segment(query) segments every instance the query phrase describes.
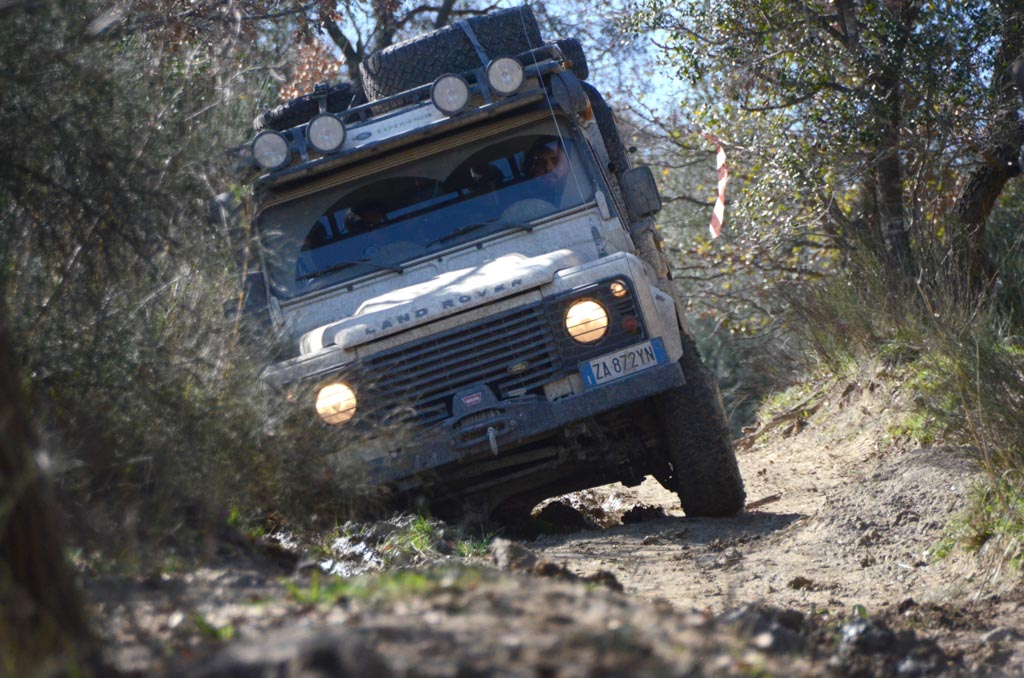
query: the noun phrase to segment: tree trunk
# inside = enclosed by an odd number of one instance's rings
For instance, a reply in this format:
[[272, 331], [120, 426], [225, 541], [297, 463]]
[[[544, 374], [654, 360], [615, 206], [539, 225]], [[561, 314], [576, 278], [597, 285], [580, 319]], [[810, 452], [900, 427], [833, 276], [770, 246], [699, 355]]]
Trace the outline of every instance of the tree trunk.
[[898, 152], [898, 132], [892, 135], [895, 139], [885, 140], [875, 159], [874, 168], [878, 213], [878, 222], [889, 265], [896, 273], [904, 278], [909, 279], [915, 275], [916, 268], [911, 249], [904, 213], [902, 181], [902, 167]]
[[909, 280], [915, 276], [917, 267], [911, 249], [911, 244], [904, 213], [903, 180], [903, 170], [899, 154], [902, 117], [901, 65], [903, 61], [903, 53], [910, 30], [907, 17], [901, 17], [892, 47], [886, 63], [879, 65], [879, 70], [871, 80], [878, 92], [878, 98], [872, 102], [872, 123], [877, 131], [872, 167], [878, 214], [878, 223], [890, 270], [901, 280]]
[[1020, 155], [1024, 140], [1024, 124], [1017, 110], [1024, 105], [1022, 93], [1024, 65], [1024, 9], [1010, 8], [1015, 3], [1003, 2], [1002, 7], [1002, 40], [996, 53], [995, 68], [990, 88], [991, 112], [990, 123], [980, 151], [980, 159], [968, 175], [954, 205], [954, 216], [957, 223], [957, 232], [953, 240], [954, 260], [960, 262], [962, 275], [968, 292], [975, 294], [984, 293], [994, 281], [996, 272], [985, 248], [986, 224], [997, 199], [1008, 181], [1021, 174]]
[[71, 666], [87, 674], [93, 672], [90, 666], [92, 645], [80, 597], [64, 559], [62, 547], [46, 485], [33, 456], [34, 439], [6, 325], [6, 312], [0, 296], [0, 453], [0, 649], [0, 674], [33, 675]]

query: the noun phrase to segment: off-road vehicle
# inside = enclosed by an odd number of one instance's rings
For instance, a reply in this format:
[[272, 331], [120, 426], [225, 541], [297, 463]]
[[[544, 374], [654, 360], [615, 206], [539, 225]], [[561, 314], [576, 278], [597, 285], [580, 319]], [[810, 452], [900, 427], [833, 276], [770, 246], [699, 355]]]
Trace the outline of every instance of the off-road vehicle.
[[263, 381], [278, 397], [304, 400], [318, 427], [382, 432], [396, 426], [412, 427], [413, 436], [379, 435], [361, 449], [369, 482], [389, 491], [392, 498], [426, 500], [433, 506], [488, 512], [502, 506], [527, 505], [557, 494], [616, 481], [632, 486], [650, 474], [679, 495], [687, 515], [727, 516], [743, 509], [744, 493], [716, 381], [697, 354], [653, 223], [662, 203], [649, 167], [632, 167], [607, 103], [589, 82], [584, 53], [573, 38], [544, 43], [532, 11], [522, 6], [471, 19], [378, 51], [361, 64], [361, 82], [325, 86], [257, 117], [255, 137], [243, 147], [252, 171], [252, 229], [258, 242], [258, 271], [247, 275], [245, 313], [263, 319], [283, 341], [288, 356], [267, 368]]

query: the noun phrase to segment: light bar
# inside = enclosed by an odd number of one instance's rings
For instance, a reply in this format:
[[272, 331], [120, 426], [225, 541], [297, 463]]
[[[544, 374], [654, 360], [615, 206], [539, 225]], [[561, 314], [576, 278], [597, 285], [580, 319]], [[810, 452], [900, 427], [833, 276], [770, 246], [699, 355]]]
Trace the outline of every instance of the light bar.
[[343, 122], [337, 117], [327, 113], [316, 115], [308, 124], [307, 133], [308, 141], [314, 149], [323, 154], [329, 154], [339, 149], [344, 143], [346, 136], [346, 132]]
[[453, 74], [446, 74], [439, 77], [433, 84], [431, 91], [431, 98], [435, 106], [443, 113], [449, 116], [455, 115], [465, 109], [469, 101], [469, 87], [467, 82], [460, 76]]
[[273, 171], [287, 165], [290, 156], [288, 142], [283, 135], [275, 131], [266, 130], [257, 135], [252, 144], [252, 157], [262, 168]]
[[515, 93], [522, 84], [524, 77], [524, 71], [522, 65], [515, 59], [508, 57], [502, 57], [492, 61], [486, 68], [486, 75], [489, 86], [498, 94], [505, 96]]

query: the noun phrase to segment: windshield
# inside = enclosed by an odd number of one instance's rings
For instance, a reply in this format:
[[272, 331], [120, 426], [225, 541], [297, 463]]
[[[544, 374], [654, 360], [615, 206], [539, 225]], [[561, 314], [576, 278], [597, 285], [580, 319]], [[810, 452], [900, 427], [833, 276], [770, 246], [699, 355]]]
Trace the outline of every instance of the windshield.
[[272, 289], [278, 297], [291, 298], [379, 270], [401, 270], [405, 262], [496, 232], [529, 228], [540, 219], [589, 202], [593, 196], [593, 183], [567, 131], [550, 120], [504, 134], [498, 142], [493, 139], [471, 143], [348, 183], [265, 209], [257, 221]]

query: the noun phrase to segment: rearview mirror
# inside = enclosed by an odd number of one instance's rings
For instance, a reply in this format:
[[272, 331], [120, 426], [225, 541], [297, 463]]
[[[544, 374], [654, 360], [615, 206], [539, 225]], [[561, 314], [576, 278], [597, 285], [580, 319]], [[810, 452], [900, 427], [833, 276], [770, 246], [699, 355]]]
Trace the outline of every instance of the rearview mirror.
[[624, 171], [621, 176], [621, 183], [631, 221], [636, 222], [653, 215], [660, 211], [663, 206], [659, 195], [655, 178], [649, 166], [640, 166]]

